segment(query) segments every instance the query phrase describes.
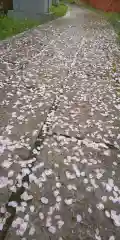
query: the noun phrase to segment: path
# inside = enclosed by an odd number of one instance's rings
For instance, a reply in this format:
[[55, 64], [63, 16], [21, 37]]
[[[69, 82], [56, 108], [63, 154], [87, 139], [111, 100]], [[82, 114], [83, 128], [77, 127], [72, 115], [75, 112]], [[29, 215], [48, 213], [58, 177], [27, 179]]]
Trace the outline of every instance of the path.
[[34, 240], [90, 240], [94, 239], [101, 240], [110, 240], [119, 239], [120, 235], [120, 172], [119, 168], [120, 158], [119, 143], [120, 145], [119, 116], [120, 103], [119, 98], [119, 71], [120, 67], [119, 52], [114, 33], [108, 23], [98, 15], [90, 11], [73, 6], [71, 12], [66, 16], [11, 39], [0, 44], [0, 103], [0, 127], [0, 200], [1, 204], [0, 233], [0, 239], [13, 240]]

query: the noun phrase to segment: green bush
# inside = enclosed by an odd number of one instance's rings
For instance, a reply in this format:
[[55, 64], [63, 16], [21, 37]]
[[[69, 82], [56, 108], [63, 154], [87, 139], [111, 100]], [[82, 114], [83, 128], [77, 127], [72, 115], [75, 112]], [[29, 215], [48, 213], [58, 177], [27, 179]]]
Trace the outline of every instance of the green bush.
[[52, 5], [50, 8], [50, 12], [52, 12], [56, 17], [60, 17], [65, 15], [67, 11], [68, 7], [62, 2], [60, 4], [56, 6]]
[[71, 4], [75, 3], [75, 0], [60, 0], [60, 2], [67, 2]]
[[67, 2], [69, 2], [71, 4], [75, 3], [75, 0], [67, 0]]

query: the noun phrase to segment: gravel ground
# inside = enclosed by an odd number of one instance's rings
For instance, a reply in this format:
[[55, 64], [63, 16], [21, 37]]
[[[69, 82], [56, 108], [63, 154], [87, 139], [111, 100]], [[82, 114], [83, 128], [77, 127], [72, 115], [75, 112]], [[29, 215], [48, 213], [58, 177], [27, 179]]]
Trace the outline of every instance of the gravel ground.
[[0, 239], [15, 240], [87, 240], [119, 240], [120, 236], [120, 172], [119, 168], [120, 160], [120, 124], [119, 120], [120, 114], [120, 85], [119, 81], [120, 73], [120, 53], [116, 41], [116, 36], [110, 25], [99, 15], [88, 10], [73, 6], [69, 13], [64, 17], [19, 35], [6, 41], [0, 43], [0, 159]]

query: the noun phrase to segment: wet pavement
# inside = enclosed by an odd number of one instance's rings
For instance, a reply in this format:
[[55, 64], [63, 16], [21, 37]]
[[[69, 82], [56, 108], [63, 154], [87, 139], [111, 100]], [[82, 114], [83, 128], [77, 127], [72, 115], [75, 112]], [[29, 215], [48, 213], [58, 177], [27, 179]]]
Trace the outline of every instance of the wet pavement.
[[120, 85], [119, 81], [120, 75], [120, 53], [116, 41], [115, 33], [109, 24], [99, 15], [88, 10], [73, 6], [66, 16], [17, 36], [9, 40], [0, 43], [0, 159], [0, 239], [47, 240], [116, 240], [120, 239], [120, 172], [119, 168], [120, 160], [120, 124], [119, 120], [120, 114]]

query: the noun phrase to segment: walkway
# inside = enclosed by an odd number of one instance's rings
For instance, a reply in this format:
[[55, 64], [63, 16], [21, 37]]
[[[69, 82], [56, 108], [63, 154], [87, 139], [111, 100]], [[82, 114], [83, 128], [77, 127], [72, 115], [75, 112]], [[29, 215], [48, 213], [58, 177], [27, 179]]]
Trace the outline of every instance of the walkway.
[[91, 240], [119, 240], [120, 236], [120, 171], [119, 167], [120, 161], [120, 134], [119, 130], [120, 124], [119, 120], [120, 112], [120, 87], [119, 83], [120, 73], [120, 57], [115, 35], [109, 24], [100, 16], [90, 11], [73, 6], [71, 12], [64, 17], [13, 38], [0, 44], [0, 160], [0, 201], [1, 207], [0, 212], [0, 239], [11, 240]]

